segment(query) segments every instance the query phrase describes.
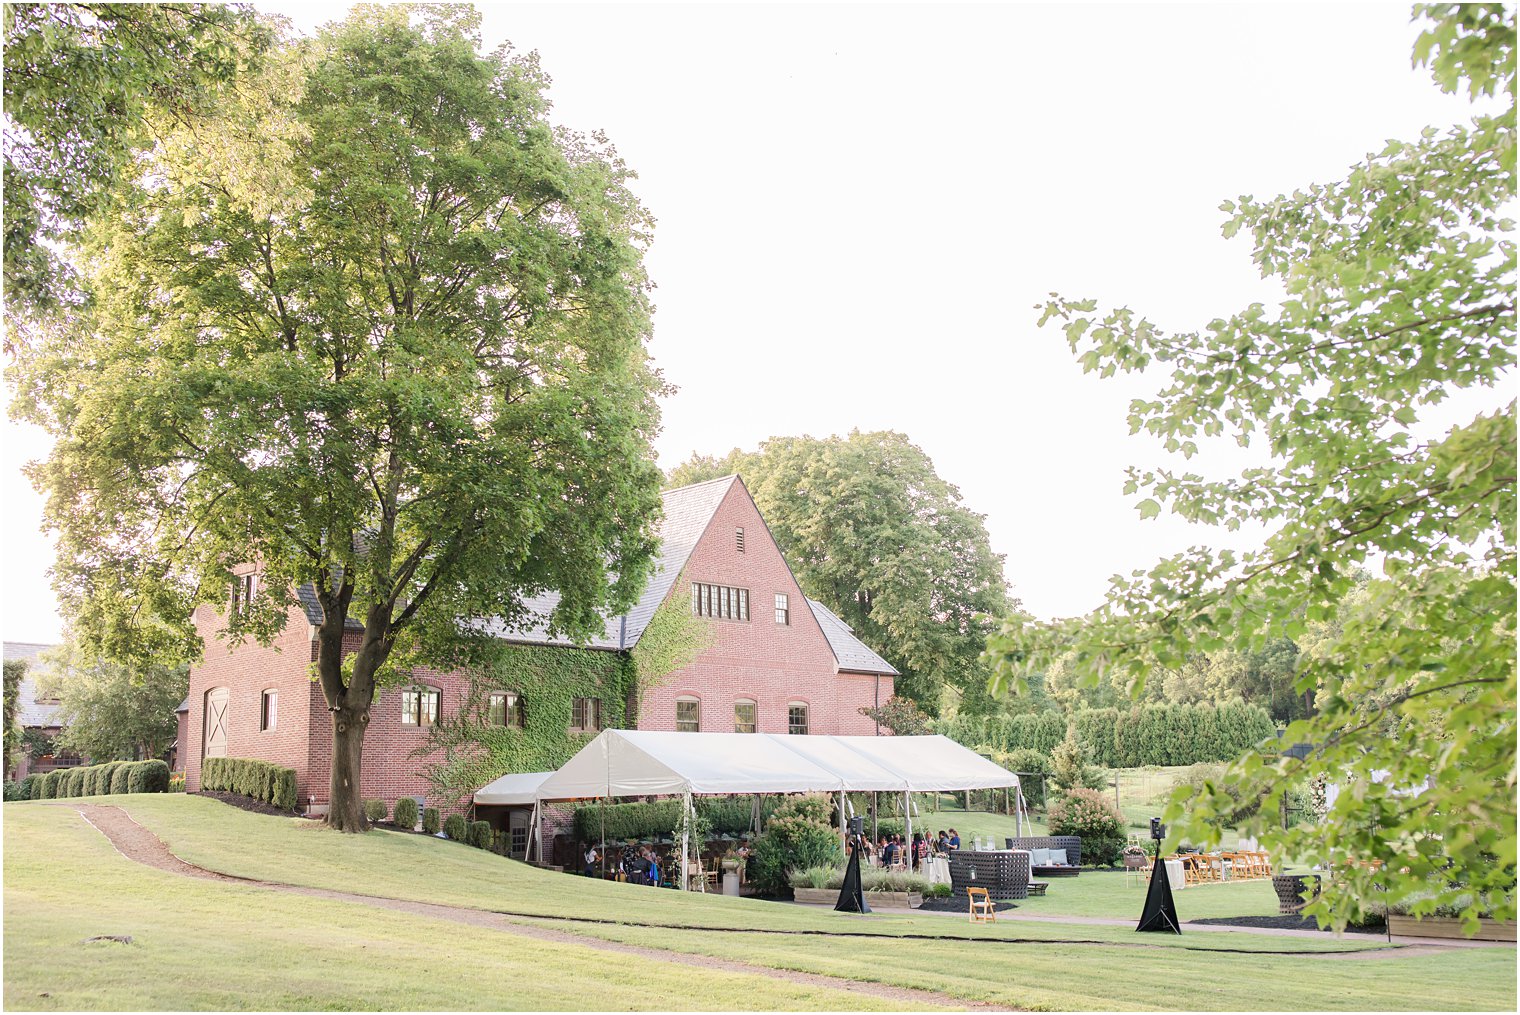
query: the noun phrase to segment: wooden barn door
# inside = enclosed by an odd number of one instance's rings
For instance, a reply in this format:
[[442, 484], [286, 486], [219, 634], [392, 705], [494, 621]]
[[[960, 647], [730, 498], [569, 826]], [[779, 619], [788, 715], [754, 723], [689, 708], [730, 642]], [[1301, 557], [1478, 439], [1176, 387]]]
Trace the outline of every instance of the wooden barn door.
[[227, 728], [229, 692], [227, 688], [214, 688], [207, 691], [205, 697], [203, 740], [203, 757], [224, 757], [227, 753]]

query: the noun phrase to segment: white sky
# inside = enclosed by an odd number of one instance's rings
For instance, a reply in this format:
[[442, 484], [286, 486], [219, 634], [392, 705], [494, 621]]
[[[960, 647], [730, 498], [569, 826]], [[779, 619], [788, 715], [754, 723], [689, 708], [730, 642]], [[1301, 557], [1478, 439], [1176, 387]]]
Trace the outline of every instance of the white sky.
[[[1443, 95], [1409, 61], [1416, 30], [1406, 4], [1143, 6], [668, 6], [483, 4], [487, 47], [503, 39], [542, 55], [559, 124], [606, 131], [640, 177], [635, 190], [659, 220], [648, 266], [658, 285], [654, 359], [680, 391], [665, 401], [659, 463], [668, 469], [695, 451], [718, 454], [777, 435], [846, 433], [852, 428], [905, 431], [986, 522], [1014, 592], [1039, 617], [1081, 614], [1100, 603], [1109, 578], [1194, 543], [1224, 544], [1223, 536], [1169, 519], [1141, 522], [1122, 490], [1124, 466], [1159, 464], [1166, 458], [1151, 441], [1127, 437], [1127, 402], [1155, 385], [1082, 376], [1056, 328], [1037, 329], [1033, 305], [1051, 291], [1132, 306], [1168, 329], [1191, 328], [1276, 292], [1255, 275], [1246, 241], [1221, 239], [1219, 201], [1246, 193], [1264, 197], [1333, 178], [1384, 141], [1468, 117], [1466, 101]], [[18, 470], [47, 451], [43, 436], [7, 422], [3, 453], [4, 637], [52, 642], [61, 630], [46, 576], [52, 542], [38, 533], [41, 503]], [[345, 14], [344, 3], [258, 3], [307, 31]], [[1214, 459], [1227, 472], [1242, 460]]]

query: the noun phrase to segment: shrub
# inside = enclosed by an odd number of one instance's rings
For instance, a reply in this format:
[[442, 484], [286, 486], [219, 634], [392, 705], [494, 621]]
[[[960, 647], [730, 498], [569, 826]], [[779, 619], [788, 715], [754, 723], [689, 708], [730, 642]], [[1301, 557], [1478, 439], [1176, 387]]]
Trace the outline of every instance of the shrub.
[[364, 801], [364, 811], [366, 819], [371, 824], [385, 820], [389, 809], [383, 800], [372, 799]]
[[[610, 842], [670, 835], [679, 827], [682, 801], [661, 801], [653, 803], [635, 803], [610, 805], [594, 804], [575, 808], [572, 819], [574, 837], [585, 842]], [[714, 835], [729, 834], [735, 835], [750, 829], [752, 824], [752, 797], [742, 797], [734, 799], [698, 799], [695, 803], [699, 814]]]
[[1051, 835], [1079, 836], [1082, 840], [1081, 852], [1084, 863], [1094, 866], [1112, 866], [1117, 863], [1126, 841], [1124, 819], [1107, 795], [1092, 789], [1078, 788], [1070, 791], [1050, 805], [1047, 824]]
[[64, 781], [64, 791], [59, 795], [70, 798], [76, 798], [83, 795], [83, 787], [85, 772], [83, 768], [76, 767], [67, 771]]
[[164, 761], [156, 759], [129, 764], [130, 770], [128, 778], [128, 793], [160, 793], [167, 792], [169, 779], [169, 767]]
[[94, 792], [101, 795], [108, 795], [114, 792], [113, 786], [115, 774], [126, 762], [114, 761], [99, 766], [100, 770], [98, 774]]
[[1069, 735], [1051, 754], [1051, 782], [1057, 791], [1064, 793], [1080, 788], [1097, 789], [1103, 785], [1102, 776], [1088, 761], [1087, 747], [1073, 735]]
[[438, 809], [434, 807], [426, 807], [422, 813], [422, 829], [425, 834], [432, 835], [436, 835], [440, 829], [440, 813]]
[[23, 795], [23, 787], [21, 781], [5, 781], [3, 785], [3, 801], [8, 802], [17, 801], [25, 799]]
[[126, 794], [129, 790], [129, 776], [130, 766], [126, 763], [120, 763], [113, 770], [108, 792], [112, 794]]
[[804, 888], [823, 889], [842, 886], [843, 872], [831, 866], [819, 865], [819, 866], [791, 870], [788, 875], [788, 884], [794, 888]]
[[296, 774], [294, 770], [256, 759], [218, 757], [205, 759], [202, 766], [201, 783], [203, 790], [232, 792], [266, 802], [284, 810], [294, 810], [297, 804], [296, 793]]
[[462, 842], [466, 841], [468, 836], [468, 826], [465, 818], [458, 814], [452, 814], [444, 821], [443, 828], [445, 836], [452, 840]]
[[411, 831], [416, 828], [418, 819], [418, 808], [416, 799], [412, 797], [402, 797], [397, 800], [394, 808], [393, 821], [395, 825], [406, 830]]
[[789, 871], [823, 865], [838, 866], [843, 860], [838, 835], [833, 826], [833, 802], [825, 796], [813, 795], [786, 799], [775, 811], [767, 822], [765, 832], [756, 840], [752, 859], [754, 879], [761, 891], [779, 894], [787, 889]]
[[928, 885], [924, 893], [926, 898], [945, 899], [952, 897], [952, 885], [946, 883], [940, 882]]
[[468, 844], [477, 848], [485, 849], [490, 847], [492, 840], [492, 829], [488, 821], [475, 821], [468, 824]]
[[81, 769], [81, 781], [80, 796], [93, 796], [99, 794], [99, 779], [101, 772], [101, 766], [89, 766]]
[[[862, 886], [864, 891], [927, 893], [929, 886], [926, 876], [916, 873], [884, 870], [876, 867], [862, 866], [861, 871]], [[787, 882], [793, 888], [809, 888], [835, 890], [843, 888], [844, 868], [825, 865], [819, 865], [806, 868], [792, 870], [788, 875]]]
[[20, 781], [20, 799], [26, 800], [37, 799], [40, 791], [41, 775], [32, 772]]
[[57, 798], [63, 795], [64, 781], [68, 772], [64, 770], [55, 770], [45, 775], [42, 782], [43, 789], [42, 798]]

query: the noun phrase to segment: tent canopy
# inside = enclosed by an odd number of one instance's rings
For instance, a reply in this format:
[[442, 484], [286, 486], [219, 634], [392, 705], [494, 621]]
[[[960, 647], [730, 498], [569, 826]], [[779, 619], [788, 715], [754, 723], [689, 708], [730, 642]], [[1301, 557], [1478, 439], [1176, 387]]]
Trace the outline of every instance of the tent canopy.
[[476, 805], [531, 805], [537, 803], [539, 786], [554, 773], [550, 772], [535, 772], [504, 775], [483, 787], [474, 794], [473, 800]]
[[538, 786], [537, 797], [541, 801], [653, 795], [874, 791], [900, 792], [1015, 787], [1018, 777], [945, 737], [847, 737], [606, 730]]

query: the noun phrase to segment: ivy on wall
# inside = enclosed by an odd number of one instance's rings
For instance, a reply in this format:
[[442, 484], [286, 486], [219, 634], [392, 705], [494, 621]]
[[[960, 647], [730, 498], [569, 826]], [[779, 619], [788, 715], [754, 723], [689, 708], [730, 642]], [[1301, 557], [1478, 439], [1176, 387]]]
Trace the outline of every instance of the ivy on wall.
[[[457, 805], [466, 804], [475, 790], [504, 774], [557, 769], [595, 736], [595, 731], [584, 733], [570, 731], [574, 698], [600, 699], [602, 728], [632, 728], [638, 719], [628, 709], [637, 706], [638, 694], [690, 663], [713, 642], [712, 625], [689, 614], [689, 587], [682, 576], [665, 602], [656, 611], [633, 650], [625, 652], [499, 642], [473, 646], [467, 695], [458, 714], [440, 717], [417, 756], [443, 750], [444, 761], [431, 763], [425, 773], [438, 797]], [[520, 729], [490, 724], [488, 710], [490, 693], [510, 690], [523, 696], [524, 728]]]
[[638, 677], [638, 689], [642, 691], [657, 685], [666, 676], [689, 665], [712, 644], [715, 634], [714, 624], [692, 615], [690, 607], [690, 587], [684, 573], [678, 577], [670, 594], [657, 610], [644, 630], [631, 654]]
[[[443, 750], [444, 759], [429, 766], [425, 773], [437, 794], [444, 800], [464, 804], [475, 790], [505, 773], [552, 770], [559, 767], [595, 736], [595, 732], [571, 732], [573, 698], [599, 698], [603, 728], [620, 728], [632, 725], [626, 709], [636, 681], [634, 665], [627, 653], [566, 647], [500, 643], [487, 650], [470, 670], [469, 690], [458, 714], [440, 717], [418, 755]], [[522, 729], [490, 724], [488, 714], [489, 696], [492, 691], [513, 691], [522, 695], [524, 722]]]

